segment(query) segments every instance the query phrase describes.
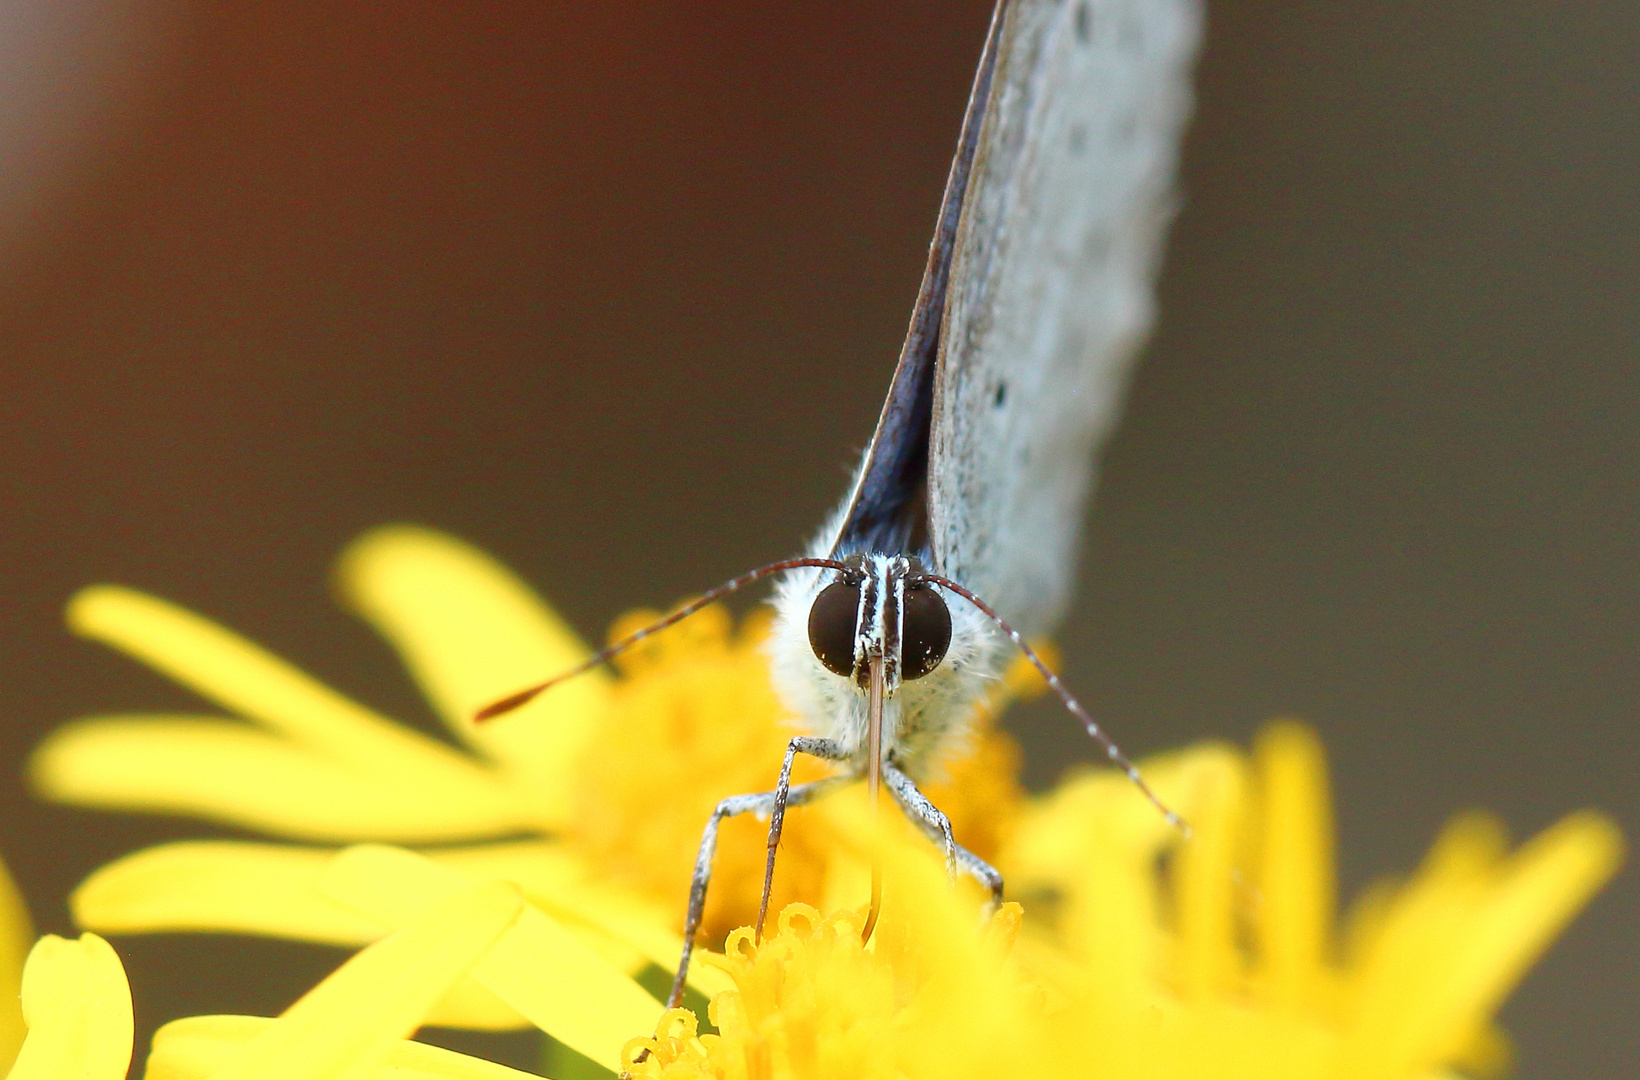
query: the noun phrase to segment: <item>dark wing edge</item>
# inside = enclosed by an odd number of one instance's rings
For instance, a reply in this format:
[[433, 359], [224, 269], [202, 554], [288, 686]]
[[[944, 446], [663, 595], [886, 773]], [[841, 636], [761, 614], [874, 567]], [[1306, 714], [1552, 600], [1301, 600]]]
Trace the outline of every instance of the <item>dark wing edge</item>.
[[958, 144], [943, 193], [936, 228], [908, 330], [879, 420], [829, 543], [829, 556], [864, 550], [890, 554], [923, 552], [929, 540], [927, 505], [929, 450], [940, 339], [950, 272], [972, 168], [990, 100], [1002, 33], [1011, 0], [1000, 0], [994, 10], [965, 113]]

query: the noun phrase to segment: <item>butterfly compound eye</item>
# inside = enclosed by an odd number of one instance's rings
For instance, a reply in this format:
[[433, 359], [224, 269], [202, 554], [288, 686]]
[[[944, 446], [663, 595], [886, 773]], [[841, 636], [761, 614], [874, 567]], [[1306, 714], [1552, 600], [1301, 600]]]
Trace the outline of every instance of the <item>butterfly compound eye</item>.
[[927, 584], [912, 584], [905, 589], [903, 600], [902, 627], [902, 677], [908, 681], [920, 678], [935, 669], [944, 658], [951, 640], [952, 626], [949, 610], [944, 600], [932, 586]]
[[816, 656], [827, 669], [838, 675], [852, 676], [855, 665], [856, 631], [862, 592], [858, 584], [840, 580], [826, 586], [816, 598], [811, 608], [808, 621], [808, 633], [811, 646]]

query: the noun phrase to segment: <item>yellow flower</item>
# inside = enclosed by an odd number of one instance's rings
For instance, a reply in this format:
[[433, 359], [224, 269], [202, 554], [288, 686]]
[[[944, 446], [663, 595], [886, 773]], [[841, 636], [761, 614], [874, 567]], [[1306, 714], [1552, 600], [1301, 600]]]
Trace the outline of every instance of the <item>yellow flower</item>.
[[[80, 925], [107, 933], [186, 931], [243, 932], [350, 946], [373, 941], [383, 929], [316, 888], [333, 845], [367, 841], [433, 845], [436, 860], [463, 873], [516, 883], [538, 905], [573, 924], [592, 945], [627, 969], [674, 966], [682, 944], [677, 929], [701, 829], [718, 798], [772, 786], [789, 731], [769, 687], [758, 619], [734, 636], [723, 612], [708, 610], [622, 659], [623, 678], [596, 671], [554, 690], [504, 720], [479, 727], [471, 719], [480, 706], [583, 659], [587, 649], [523, 584], [480, 552], [447, 536], [417, 527], [388, 527], [366, 535], [344, 554], [338, 576], [339, 595], [389, 640], [462, 750], [394, 723], [215, 624], [157, 598], [113, 585], [85, 589], [69, 606], [70, 627], [138, 659], [226, 709], [231, 716], [124, 715], [77, 720], [49, 736], [29, 764], [33, 783], [49, 799], [111, 809], [190, 815], [307, 843], [181, 842], [137, 852], [98, 871], [77, 890], [70, 903]], [[937, 793], [963, 839], [984, 854], [995, 848], [1020, 805], [1011, 742], [987, 730]], [[777, 880], [778, 897], [829, 900], [863, 888], [859, 846], [840, 839], [828, 805], [793, 813]], [[755, 913], [764, 852], [763, 826], [747, 820], [733, 823], [721, 838], [706, 937], [716, 941]], [[481, 992], [446, 1001], [433, 1013], [440, 1024], [485, 1028], [522, 1027], [525, 1019]], [[690, 982], [707, 994], [726, 985], [722, 973], [695, 965]], [[662, 791], [667, 813], [654, 813]]]
[[[1147, 774], [1196, 827], [1186, 844], [1118, 774], [1081, 773], [1040, 799], [1024, 801], [1014, 779], [1018, 753], [982, 719], [972, 750], [934, 796], [957, 822], [959, 837], [995, 859], [1023, 907], [1009, 904], [977, 934], [981, 899], [970, 883], [948, 883], [936, 853], [892, 813], [879, 831], [858, 787], [794, 814], [778, 878], [783, 895], [816, 905], [785, 907], [775, 934], [756, 946], [744, 930], [690, 972], [721, 1032], [700, 1034], [694, 1015], [659, 1005], [626, 976], [649, 963], [669, 967], [679, 945], [674, 929], [701, 823], [719, 796], [769, 786], [787, 733], [767, 687], [756, 619], [736, 636], [720, 613], [651, 642], [622, 661], [620, 677], [589, 675], [535, 701], [516, 717], [480, 729], [469, 722], [479, 705], [574, 662], [586, 651], [519, 582], [473, 549], [438, 534], [398, 527], [365, 536], [343, 559], [340, 588], [349, 603], [384, 632], [464, 751], [386, 721], [214, 624], [151, 597], [106, 586], [87, 590], [70, 610], [77, 631], [113, 644], [227, 708], [235, 717], [110, 717], [84, 720], [55, 733], [31, 763], [40, 790], [66, 802], [184, 813], [306, 841], [302, 844], [178, 842], [134, 854], [98, 871], [72, 899], [82, 925], [111, 932], [234, 930], [342, 944], [374, 943], [364, 956], [410, 954], [390, 944], [439, 914], [443, 929], [421, 939], [438, 976], [394, 1006], [383, 989], [400, 977], [326, 984], [377, 988], [349, 996], [331, 990], [276, 1022], [332, 1057], [221, 1056], [255, 1042], [271, 1022], [199, 1017], [164, 1029], [154, 1076], [362, 1076], [407, 1053], [431, 1074], [480, 1077], [481, 1064], [430, 1064], [400, 1042], [419, 1022], [471, 1027], [535, 1026], [611, 1068], [624, 1065], [637, 1076], [826, 1077], [1012, 1076], [1435, 1080], [1456, 1070], [1490, 1074], [1507, 1062], [1507, 1041], [1490, 1020], [1510, 987], [1621, 859], [1621, 840], [1609, 821], [1592, 813], [1574, 815], [1511, 854], [1492, 819], [1473, 814], [1457, 818], [1417, 874], [1376, 887], [1335, 927], [1330, 809], [1321, 749], [1294, 724], [1272, 727], [1251, 756], [1211, 743], [1146, 763]], [[750, 822], [719, 855], [717, 928], [748, 922], [762, 859], [762, 829]], [[858, 939], [872, 854], [890, 871], [884, 915], [869, 946]], [[357, 840], [430, 845], [424, 854]], [[425, 944], [466, 941], [459, 957]]]
[[888, 902], [871, 947], [859, 944], [859, 917], [788, 908], [777, 933], [759, 946], [738, 934], [719, 963], [736, 984], [711, 1002], [718, 1035], [697, 1035], [695, 1017], [681, 1010], [663, 1016], [654, 1036], [627, 1045], [627, 1068], [650, 1080], [755, 1078], [1055, 1076], [1145, 1080], [1431, 1080], [1465, 1071], [1491, 1074], [1504, 1063], [1506, 1045], [1489, 1020], [1506, 993], [1564, 923], [1616, 868], [1623, 846], [1612, 823], [1593, 813], [1574, 814], [1509, 855], [1496, 823], [1475, 814], [1456, 818], [1409, 882], [1380, 884], [1357, 904], [1341, 940], [1334, 940], [1329, 816], [1323, 760], [1312, 735], [1294, 724], [1269, 729], [1252, 758], [1210, 744], [1146, 764], [1160, 793], [1192, 816], [1196, 837], [1184, 843], [1127, 791], [1123, 777], [1097, 772], [1071, 781], [1033, 807], [1002, 861], [1027, 898], [1022, 929], [1017, 906], [1004, 907], [983, 936], [973, 933], [973, 898], [951, 891], [929, 847], [894, 831], [884, 838]]

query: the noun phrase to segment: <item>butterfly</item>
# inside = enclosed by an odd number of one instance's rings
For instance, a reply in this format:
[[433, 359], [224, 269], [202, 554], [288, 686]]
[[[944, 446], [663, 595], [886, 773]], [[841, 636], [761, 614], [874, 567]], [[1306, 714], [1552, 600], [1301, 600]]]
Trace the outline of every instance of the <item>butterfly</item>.
[[[1115, 423], [1129, 371], [1154, 319], [1153, 285], [1174, 206], [1178, 148], [1192, 104], [1189, 76], [1203, 25], [1199, 0], [999, 0], [989, 24], [911, 322], [874, 435], [842, 502], [801, 557], [770, 564], [725, 583], [559, 677], [488, 706], [479, 718], [499, 715], [744, 585], [779, 574], [769, 652], [776, 687], [808, 731], [790, 740], [774, 790], [725, 798], [705, 826], [689, 896], [683, 955], [668, 1005], [678, 1004], [704, 908], [720, 822], [743, 813], [769, 817], [770, 841], [758, 930], [764, 923], [784, 813], [844, 783], [865, 779], [875, 800], [881, 789], [945, 852], [948, 868], [973, 875], [1000, 901], [1004, 882], [996, 870], [956, 843], [947, 819], [916, 786], [965, 729], [975, 705], [999, 675], [1012, 645], [1023, 650], [1114, 762], [1174, 821], [1119, 750], [1026, 645], [1055, 626], [1072, 590], [1083, 508], [1095, 476], [1095, 454]], [[835, 775], [792, 786], [792, 764], [799, 753], [835, 762]], [[864, 933], [869, 938], [881, 897], [876, 873]]]

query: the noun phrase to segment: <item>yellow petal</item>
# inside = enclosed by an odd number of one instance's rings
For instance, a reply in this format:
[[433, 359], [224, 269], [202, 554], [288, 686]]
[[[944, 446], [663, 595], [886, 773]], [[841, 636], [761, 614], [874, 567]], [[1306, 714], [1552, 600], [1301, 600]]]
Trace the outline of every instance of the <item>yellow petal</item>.
[[[259, 1017], [223, 1015], [191, 1017], [168, 1023], [156, 1032], [144, 1080], [208, 1080], [216, 1075], [244, 1045], [260, 1035], [278, 1021]], [[374, 1071], [374, 1080], [541, 1080], [531, 1074], [471, 1056], [417, 1042], [399, 1041], [391, 1047], [383, 1063]]]
[[1504, 868], [1497, 889], [1482, 910], [1469, 947], [1471, 952], [1459, 993], [1466, 1000], [1457, 1008], [1492, 1012], [1565, 925], [1615, 873], [1623, 858], [1624, 843], [1616, 824], [1602, 814], [1586, 811], [1568, 816], [1523, 845]]
[[[521, 841], [436, 850], [429, 856], [435, 861], [477, 879], [496, 878], [516, 883], [531, 902], [571, 926], [587, 930], [621, 943], [645, 961], [674, 971], [681, 953], [682, 935], [668, 927], [682, 923], [682, 896], [677, 910], [668, 911], [625, 888], [610, 883], [584, 860], [560, 844], [544, 841]], [[719, 969], [695, 962], [688, 973], [688, 984], [710, 998], [732, 986], [732, 980]]]
[[458, 736], [528, 777], [542, 797], [544, 820], [557, 826], [568, 818], [572, 771], [607, 699], [609, 678], [601, 671], [590, 672], [556, 688], [509, 717], [478, 727], [471, 719], [480, 707], [574, 666], [588, 654], [585, 645], [520, 579], [482, 552], [446, 534], [411, 526], [388, 526], [365, 534], [343, 554], [337, 576], [343, 597], [391, 641], [444, 720]]
[[[109, 933], [208, 932], [249, 934], [344, 946], [360, 946], [384, 937], [393, 927], [329, 898], [317, 887], [334, 850], [228, 841], [184, 841], [141, 850], [97, 869], [70, 897], [71, 912], [79, 925]], [[465, 975], [428, 1013], [427, 1024], [492, 1032], [530, 1027], [529, 1021]], [[507, 875], [482, 875], [505, 881]]]
[[227, 709], [335, 760], [412, 784], [441, 779], [450, 771], [474, 770], [475, 766], [457, 751], [391, 721], [327, 687], [268, 651], [199, 615], [155, 597], [123, 587], [103, 585], [83, 589], [70, 603], [66, 617], [73, 632], [119, 649]]
[[[619, 1068], [621, 1045], [635, 1034], [652, 1029], [663, 1008], [631, 979], [605, 962], [569, 928], [533, 906], [526, 906], [514, 927], [473, 968], [472, 977], [556, 1039], [609, 1068]], [[464, 886], [464, 876], [410, 851], [369, 845], [347, 849], [335, 859], [325, 878], [326, 892], [391, 925], [415, 917], [424, 906]]]
[[[233, 841], [182, 841], [137, 851], [97, 869], [70, 896], [71, 911], [79, 926], [105, 933], [213, 932], [247, 934], [345, 946], [360, 946], [383, 936], [391, 927], [325, 896], [317, 887], [335, 851], [330, 849]], [[665, 927], [677, 916], [602, 880], [585, 862], [550, 841], [523, 841], [437, 850], [429, 857], [476, 880], [502, 880], [518, 885], [529, 900], [576, 929], [611, 962], [633, 972], [646, 961], [671, 969], [681, 952], [681, 936]], [[458, 986], [433, 1014], [439, 1025], [502, 1031], [528, 1023], [481, 988]], [[690, 984], [710, 997], [730, 986], [727, 975], [717, 969], [699, 963], [691, 967]]]
[[516, 890], [502, 883], [487, 883], [446, 898], [415, 922], [363, 950], [288, 1009], [284, 1015], [241, 1045], [213, 1075], [220, 1080], [363, 1080], [373, 1076], [403, 1038], [422, 1024], [430, 1008], [517, 919], [524, 903]]
[[525, 1030], [533, 1027], [530, 1020], [508, 1005], [470, 975], [463, 975], [429, 1011], [423, 1023], [428, 1026], [477, 1031], [501, 1032]]
[[[393, 928], [321, 893], [317, 884], [336, 853], [322, 847], [290, 847], [234, 841], [182, 841], [141, 850], [98, 868], [69, 897], [69, 909], [80, 926], [112, 934], [196, 933], [249, 934], [316, 942], [328, 946], [361, 946], [385, 936]], [[530, 1026], [530, 1022], [470, 978], [461, 977], [428, 1014], [427, 1024], [478, 1031], [509, 1031]]]
[[1262, 989], [1271, 1003], [1295, 1009], [1304, 1000], [1314, 1001], [1329, 947], [1329, 934], [1335, 914], [1331, 805], [1324, 752], [1313, 732], [1294, 722], [1269, 725], [1260, 735], [1255, 752], [1259, 772], [1260, 810], [1258, 951]]
[[124, 1080], [132, 1052], [133, 1025], [130, 990], [121, 963], [109, 944], [89, 932], [72, 941], [49, 935], [40, 939], [29, 956], [22, 979], [22, 1009], [30, 1030], [7, 1080]]
[[251, 934], [346, 946], [360, 946], [384, 936], [392, 928], [328, 898], [316, 887], [333, 850], [226, 841], [184, 841], [140, 850], [95, 870], [70, 896], [70, 908], [77, 924], [106, 933], [209, 932]]
[[1356, 1077], [1398, 1076], [1438, 1067], [1462, 1053], [1480, 1034], [1494, 1009], [1562, 926], [1615, 871], [1622, 858], [1622, 840], [1614, 824], [1599, 814], [1585, 812], [1567, 817], [1500, 862], [1501, 830], [1494, 821], [1479, 815], [1460, 816], [1443, 834], [1418, 876], [1388, 903], [1375, 936], [1365, 945], [1354, 1001], [1354, 1029], [1342, 1055]]
[[[343, 946], [359, 946], [382, 938], [393, 928], [326, 897], [317, 887], [333, 850], [225, 841], [185, 841], [141, 850], [98, 869], [70, 895], [70, 909], [79, 925], [109, 933], [204, 932], [251, 934]], [[529, 1027], [529, 1021], [464, 975], [430, 1011], [426, 1022], [441, 1026], [496, 1031]]]
[[10, 988], [20, 986], [25, 963], [34, 939], [31, 921], [28, 910], [4, 864], [0, 862], [0, 1073], [10, 1067], [23, 1041], [26, 1030], [19, 996], [9, 992]]
[[[1029, 897], [1034, 890], [1058, 895], [1060, 944], [1089, 966], [1088, 982], [1106, 1008], [1132, 1009], [1152, 999], [1165, 950], [1162, 928], [1162, 897], [1155, 871], [1157, 857], [1180, 842], [1181, 836], [1120, 771], [1105, 769], [1076, 773], [1047, 796], [1033, 801], [1001, 860], [1015, 895]], [[1141, 763], [1149, 784], [1169, 806], [1190, 807], [1205, 776], [1220, 774], [1225, 748], [1208, 744], [1180, 753], [1154, 758]]]
[[459, 756], [433, 768], [409, 770], [401, 776], [322, 756], [310, 749], [239, 723], [190, 717], [132, 717], [80, 721], [57, 730], [34, 752], [29, 769], [38, 792], [57, 801], [105, 808], [191, 815], [274, 834], [321, 841], [344, 842], [367, 838], [411, 842], [441, 842], [516, 831], [527, 826], [527, 809], [513, 800], [509, 788]]
[[[918, 1061], [930, 1076], [1019, 1074], [1029, 1076], [1042, 1075], [1045, 1063], [1026, 1060], [1019, 1038], [1029, 1021], [1016, 1006], [1022, 1004], [1003, 959], [1006, 945], [976, 932], [976, 917], [983, 911], [978, 890], [953, 890], [937, 847], [915, 832], [899, 815], [882, 815], [876, 829], [862, 820], [862, 831], [875, 832], [876, 856], [883, 866], [883, 909], [878, 932], [883, 937], [873, 947], [879, 957], [892, 956], [899, 944], [922, 980], [917, 1003], [896, 1025], [902, 1061]], [[963, 1039], [940, 1038], [950, 1031], [961, 1031]]]
[[1180, 807], [1194, 830], [1190, 841], [1180, 844], [1175, 855], [1175, 892], [1179, 926], [1178, 985], [1188, 997], [1201, 1001], [1236, 989], [1242, 973], [1235, 926], [1237, 871], [1236, 861], [1243, 837], [1247, 780], [1241, 756], [1224, 747], [1214, 747], [1200, 755], [1200, 771], [1189, 800]]

